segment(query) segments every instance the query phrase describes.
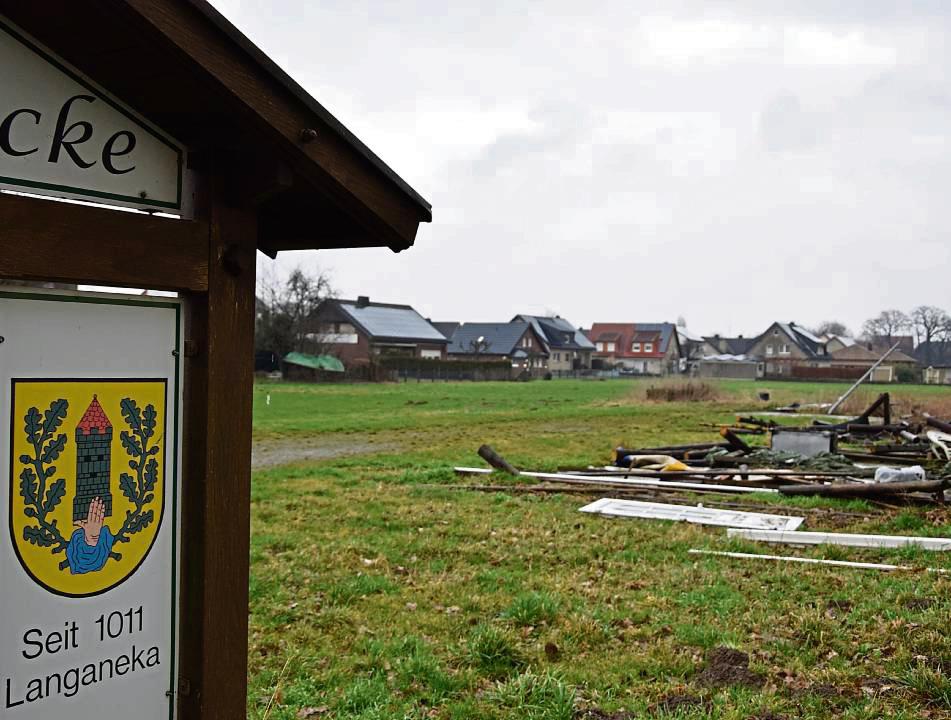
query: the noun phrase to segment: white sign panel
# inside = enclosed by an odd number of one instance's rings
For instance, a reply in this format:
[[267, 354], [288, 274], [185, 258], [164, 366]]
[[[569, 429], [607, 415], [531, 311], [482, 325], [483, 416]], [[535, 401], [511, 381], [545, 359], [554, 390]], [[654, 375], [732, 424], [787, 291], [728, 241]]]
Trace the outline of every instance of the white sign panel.
[[150, 301], [122, 296], [0, 291], [0, 467], [6, 480], [0, 488], [0, 522], [7, 526], [0, 534], [0, 717], [4, 720], [47, 720], [51, 718], [135, 718], [139, 720], [174, 720], [178, 632], [180, 448], [180, 385], [181, 307], [177, 300]]
[[0, 16], [0, 147], [0, 188], [140, 208], [178, 211], [182, 208], [183, 147], [168, 137]]

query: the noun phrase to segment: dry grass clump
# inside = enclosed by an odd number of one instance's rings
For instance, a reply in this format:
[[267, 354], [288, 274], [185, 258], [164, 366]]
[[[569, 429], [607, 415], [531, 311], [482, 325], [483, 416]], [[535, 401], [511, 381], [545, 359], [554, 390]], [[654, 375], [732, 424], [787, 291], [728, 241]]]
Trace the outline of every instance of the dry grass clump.
[[679, 402], [712, 401], [718, 400], [720, 396], [716, 387], [706, 382], [690, 380], [686, 381], [672, 381], [653, 384], [645, 389], [645, 400], [659, 402]]
[[[893, 417], [917, 420], [921, 420], [925, 414], [931, 415], [940, 419], [951, 420], [951, 394], [944, 393], [929, 395], [925, 395], [919, 392], [909, 392], [900, 388], [886, 389], [890, 396]], [[857, 391], [844, 402], [837, 412], [841, 415], [857, 416], [864, 412], [878, 397], [881, 393], [881, 389], [863, 389]], [[880, 411], [875, 414], [880, 416]]]
[[899, 398], [901, 413], [910, 415], [915, 418], [923, 417], [926, 414], [945, 421], [951, 421], [951, 396], [934, 396], [936, 397], [918, 398]]

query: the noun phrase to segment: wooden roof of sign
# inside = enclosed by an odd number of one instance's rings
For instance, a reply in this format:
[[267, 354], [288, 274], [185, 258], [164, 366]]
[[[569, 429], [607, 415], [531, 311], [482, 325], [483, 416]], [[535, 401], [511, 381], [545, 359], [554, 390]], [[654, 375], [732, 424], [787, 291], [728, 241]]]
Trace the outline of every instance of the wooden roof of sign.
[[420, 223], [432, 221], [431, 205], [205, 0], [41, 0], [25, 3], [20, 0], [0, 0], [0, 12], [124, 103], [187, 146], [189, 169], [200, 171], [205, 163], [227, 166], [228, 192], [238, 205], [254, 205], [258, 216], [258, 248], [271, 255], [281, 250], [380, 246], [399, 251], [412, 246]]

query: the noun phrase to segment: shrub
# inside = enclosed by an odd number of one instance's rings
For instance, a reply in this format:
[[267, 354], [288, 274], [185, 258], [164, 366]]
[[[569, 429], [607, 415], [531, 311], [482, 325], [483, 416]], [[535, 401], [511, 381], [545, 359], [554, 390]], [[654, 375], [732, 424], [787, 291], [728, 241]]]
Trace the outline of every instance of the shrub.
[[719, 397], [717, 391], [711, 384], [695, 381], [660, 383], [649, 386], [645, 391], [646, 399], [650, 401], [673, 402], [713, 401]]

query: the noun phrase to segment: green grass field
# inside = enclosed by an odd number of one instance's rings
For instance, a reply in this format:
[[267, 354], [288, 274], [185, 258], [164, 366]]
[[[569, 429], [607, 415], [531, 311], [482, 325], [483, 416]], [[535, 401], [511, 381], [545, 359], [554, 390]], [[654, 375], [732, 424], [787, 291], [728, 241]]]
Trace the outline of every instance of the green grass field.
[[[715, 436], [704, 424], [729, 421], [736, 412], [764, 409], [756, 391], [768, 388], [775, 403], [832, 401], [845, 387], [825, 384], [722, 382], [716, 400], [700, 403], [646, 403], [642, 381], [304, 386], [260, 383], [255, 389], [255, 470], [252, 503], [251, 629], [249, 718], [362, 718], [543, 719], [652, 717], [783, 718], [951, 718], [951, 576], [926, 573], [895, 574], [690, 556], [689, 547], [879, 561], [951, 569], [951, 558], [919, 551], [767, 548], [727, 540], [722, 529], [637, 520], [610, 520], [576, 512], [589, 499], [576, 495], [492, 494], [451, 489], [453, 464], [481, 465], [474, 449], [486, 441], [517, 465], [543, 469], [608, 461], [613, 446], [698, 441]], [[829, 529], [819, 508], [837, 507], [874, 516], [839, 520], [833, 530], [951, 535], [951, 514], [931, 508], [884, 512], [860, 502], [782, 500], [756, 494], [754, 502], [807, 511], [807, 529]], [[750, 656], [749, 683], [708, 682], [707, 657], [719, 646], [735, 647]], [[942, 388], [909, 387], [894, 391], [899, 410], [951, 408], [951, 392]], [[849, 410], [865, 405], [883, 388], [867, 387]]]

